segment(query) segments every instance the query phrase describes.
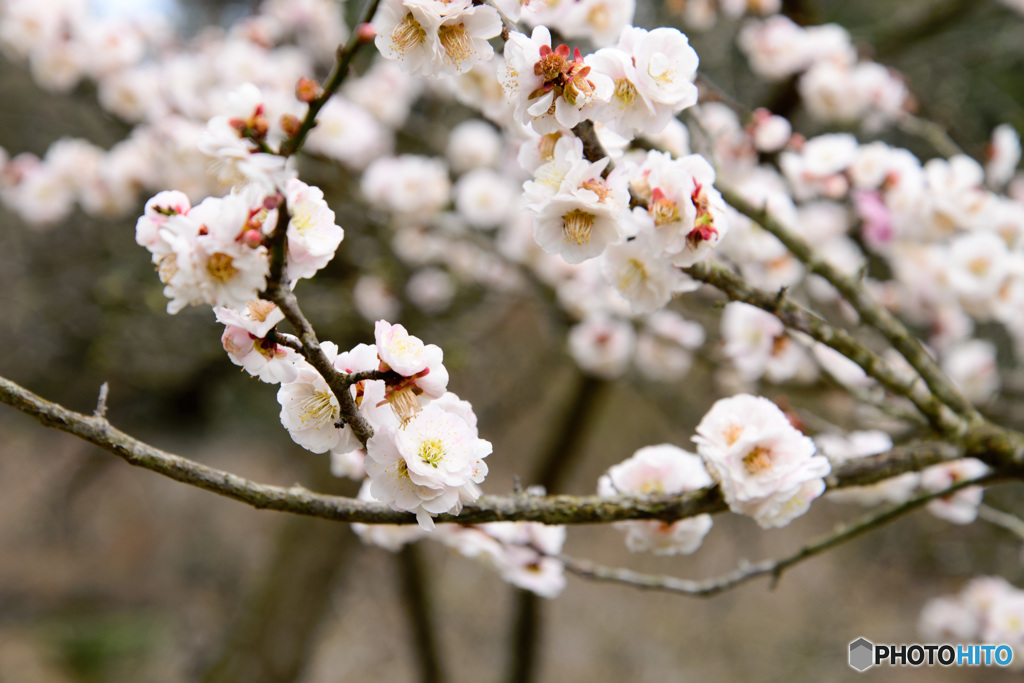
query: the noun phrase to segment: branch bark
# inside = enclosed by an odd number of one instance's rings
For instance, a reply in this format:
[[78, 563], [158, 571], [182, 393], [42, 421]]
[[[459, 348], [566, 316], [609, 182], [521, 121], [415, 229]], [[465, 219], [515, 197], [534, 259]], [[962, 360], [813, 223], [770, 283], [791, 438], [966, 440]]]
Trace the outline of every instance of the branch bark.
[[[45, 400], [5, 378], [0, 378], [0, 400], [50, 427], [64, 431], [96, 445], [132, 464], [187, 484], [231, 498], [259, 509], [268, 509], [338, 521], [371, 524], [413, 524], [417, 521], [411, 513], [395, 511], [383, 504], [315, 493], [297, 485], [286, 488], [257, 482], [157, 449], [111, 426], [105, 418], [81, 414]], [[716, 486], [676, 496], [628, 497], [572, 496], [487, 495], [464, 507], [460, 515], [439, 515], [434, 522], [467, 524], [500, 521], [524, 521], [568, 525], [608, 523], [613, 521], [656, 519], [669, 522], [706, 513], [717, 513], [728, 509]], [[987, 425], [969, 438], [962, 448], [940, 442], [928, 442], [900, 448], [835, 468], [827, 483], [833, 488], [864, 485], [966, 455], [982, 459], [1004, 477], [1024, 479], [1024, 435]]]

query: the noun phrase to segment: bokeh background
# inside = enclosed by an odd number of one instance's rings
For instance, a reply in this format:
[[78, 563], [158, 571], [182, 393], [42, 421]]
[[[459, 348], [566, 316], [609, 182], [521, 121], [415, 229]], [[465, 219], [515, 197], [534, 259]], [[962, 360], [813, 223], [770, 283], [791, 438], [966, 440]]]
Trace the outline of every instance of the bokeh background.
[[[343, 681], [422, 680], [409, 590], [423, 589], [444, 681], [504, 681], [524, 667], [539, 681], [851, 681], [860, 676], [846, 666], [847, 643], [862, 635], [875, 642], [915, 642], [918, 613], [929, 597], [957, 591], [972, 574], [998, 574], [1019, 585], [1024, 581], [1020, 540], [981, 522], [961, 528], [920, 513], [788, 571], [774, 590], [761, 580], [707, 601], [570, 578], [564, 595], [552, 601], [530, 599], [488, 569], [430, 542], [398, 555], [362, 545], [345, 525], [256, 510], [133, 468], [108, 454], [4, 408], [0, 412], [0, 680], [22, 683]], [[147, 252], [134, 243], [134, 220], [102, 221], [80, 214], [46, 231], [28, 227], [0, 208], [0, 374], [72, 409], [91, 412], [101, 383], [110, 383], [109, 416], [115, 425], [159, 447], [260, 481], [353, 495], [357, 486], [329, 475], [327, 459], [298, 448], [279, 425], [275, 388], [249, 378], [224, 357], [212, 313], [192, 308], [170, 317]], [[694, 426], [717, 395], [709, 364], [714, 344], [683, 383], [667, 387], [633, 379], [610, 384], [581, 376], [563, 350], [565, 320], [543, 299], [466, 287], [445, 314], [429, 317], [404, 300], [400, 319], [415, 335], [443, 347], [453, 390], [476, 406], [482, 436], [495, 443], [486, 490], [500, 494], [544, 476], [547, 453], [562, 443], [549, 483], [559, 492], [592, 493], [599, 475], [643, 445], [670, 442], [687, 447]], [[993, 1], [800, 0], [785, 8], [808, 23], [841, 22], [877, 59], [905, 73], [923, 114], [939, 122], [966, 151], [980, 158], [990, 129], [1004, 121], [1024, 128], [1024, 21]], [[305, 160], [302, 176], [323, 187], [347, 235], [338, 256], [315, 280], [301, 283], [298, 292], [321, 337], [345, 347], [372, 340], [372, 325], [357, 315], [350, 293], [358, 273], [373, 272], [401, 299], [408, 270], [387, 250], [387, 238], [353, 193], [350, 173], [325, 161]], [[691, 557], [663, 558], [630, 555], [612, 528], [571, 528], [567, 553], [637, 570], [701, 579], [728, 571], [740, 560], [780, 556], [861, 511], [825, 501], [784, 530], [761, 532], [752, 521], [721, 514], [700, 552]], [[65, 96], [42, 93], [20, 67], [0, 60], [0, 146], [40, 154], [59, 136], [80, 136], [110, 147], [128, 128], [101, 111], [88, 84]], [[791, 86], [758, 84], [730, 41], [738, 24], [724, 21], [707, 33], [688, 32], [708, 75], [743, 102], [793, 108]], [[764, 392], [799, 411], [807, 405], [834, 424], [852, 424], [856, 407], [823, 385], [793, 391], [767, 386]], [[240, 16], [249, 4], [167, 0], [163, 5], [184, 33]], [[907, 669], [866, 674], [909, 680], [980, 680], [973, 670]], [[417, 111], [423, 121], [458, 121], [471, 113], [429, 96]], [[985, 499], [994, 506], [1024, 514], [1019, 485], [994, 488]], [[679, 24], [666, 6], [639, 1], [637, 25]], [[710, 298], [683, 301], [679, 310], [716, 328]], [[889, 139], [926, 157], [935, 153], [917, 140], [893, 134]], [[418, 151], [431, 142], [411, 136], [402, 143]], [[985, 680], [1009, 680], [1009, 674], [986, 670]]]

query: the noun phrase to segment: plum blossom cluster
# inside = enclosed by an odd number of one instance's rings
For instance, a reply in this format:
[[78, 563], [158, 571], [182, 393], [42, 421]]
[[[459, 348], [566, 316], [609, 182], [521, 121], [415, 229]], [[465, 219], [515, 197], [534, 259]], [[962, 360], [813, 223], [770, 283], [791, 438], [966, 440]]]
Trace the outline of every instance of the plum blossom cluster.
[[292, 177], [283, 187], [284, 194], [260, 184], [251, 184], [224, 197], [210, 197], [193, 208], [186, 195], [178, 190], [161, 192], [149, 200], [136, 226], [136, 241], [150, 251], [168, 300], [168, 313], [176, 313], [188, 305], [206, 305], [243, 311], [266, 287], [270, 259], [267, 245], [276, 230], [282, 201], [289, 210], [289, 221], [286, 227], [287, 259], [285, 273], [292, 286], [301, 278], [311, 277], [332, 259], [344, 236], [344, 230], [334, 223], [335, 217], [318, 189]]
[[1019, 669], [1024, 655], [1024, 592], [1001, 577], [982, 576], [972, 579], [957, 595], [934, 598], [925, 605], [919, 619], [918, 629], [923, 639], [929, 642], [980, 643], [995, 643], [1009, 645], [1014, 651], [1012, 666]]
[[[631, 495], [636, 496], [677, 494], [710, 486], [713, 482], [700, 457], [671, 444], [642, 447], [629, 459], [612, 467], [598, 482], [598, 494], [605, 496]], [[659, 555], [689, 554], [696, 551], [712, 527], [711, 515], [704, 514], [670, 523], [655, 520], [619, 522], [613, 525], [626, 533], [626, 544], [631, 552], [650, 551]]]
[[469, 403], [446, 391], [448, 376], [441, 349], [409, 334], [403, 326], [377, 321], [374, 345], [361, 344], [342, 354], [330, 341], [320, 345], [334, 370], [343, 376], [359, 373], [378, 373], [382, 378], [356, 380], [346, 388], [362, 419], [370, 425], [374, 433], [364, 445], [357, 439], [350, 425], [343, 420], [339, 400], [325, 378], [305, 361], [299, 361], [296, 379], [282, 384], [278, 393], [282, 422], [296, 443], [316, 453], [330, 452], [335, 463], [346, 472], [369, 476], [369, 496], [396, 509], [415, 513], [422, 528], [433, 529], [432, 517], [442, 513], [458, 514], [464, 503], [476, 500], [488, 468], [483, 460], [491, 453], [491, 444], [477, 435], [476, 417]]
[[718, 483], [731, 510], [754, 518], [762, 528], [780, 527], [806, 512], [812, 500], [825, 491], [824, 478], [832, 469], [826, 456], [815, 454], [816, 448], [814, 442], [794, 427], [782, 410], [768, 399], [747, 394], [741, 394], [716, 402], [697, 427], [694, 442], [712, 478]]
[[[566, 527], [528, 522], [498, 522], [473, 525], [444, 525], [429, 532], [418, 526], [380, 525], [353, 524], [353, 529], [364, 543], [396, 552], [404, 545], [428, 538], [438, 541], [465, 557], [474, 559], [498, 572], [502, 579], [518, 587], [546, 598], [558, 597], [566, 585], [563, 563], [558, 559], [566, 537]], [[370, 482], [366, 481], [360, 491], [359, 497], [363, 500], [375, 500], [370, 492]], [[544, 491], [533, 488], [527, 493], [540, 496]]]
[[505, 49], [506, 72], [504, 86], [513, 105], [515, 119], [543, 136], [570, 128], [587, 119], [606, 125], [613, 132], [627, 137], [637, 133], [656, 135], [664, 129], [674, 115], [696, 103], [697, 91], [693, 83], [699, 61], [685, 35], [674, 29], [660, 28], [651, 31], [631, 26], [623, 27], [615, 45], [603, 48], [584, 58], [578, 48], [572, 50], [566, 45], [552, 47], [550, 31], [544, 26], [537, 26], [530, 37], [517, 33], [511, 35]]
[[734, 20], [747, 14], [765, 16], [778, 13], [782, 8], [782, 0], [668, 0], [666, 5], [669, 10], [680, 15], [687, 26], [697, 30], [708, 30], [715, 26], [720, 17], [730, 20]]
[[[13, 61], [27, 63], [37, 83], [50, 90], [66, 92], [84, 79], [94, 82], [100, 107], [133, 127], [129, 136], [107, 149], [81, 138], [60, 138], [44, 155], [0, 153], [0, 199], [32, 225], [49, 226], [66, 218], [77, 205], [90, 215], [109, 217], [132, 215], [142, 193], [177, 187], [195, 204], [207, 196], [221, 194], [248, 174], [260, 175], [266, 165], [281, 169], [284, 159], [262, 154], [290, 132], [281, 122], [293, 122], [304, 112], [304, 102], [296, 98], [296, 83], [329, 64], [347, 33], [338, 4], [327, 0], [265, 0], [258, 11], [221, 33], [206, 32], [190, 40], [177, 36], [159, 15], [142, 18], [97, 17], [84, 0], [57, 0], [41, 3], [18, 0], [0, 8], [0, 50]], [[381, 63], [349, 81], [320, 113], [320, 125], [309, 137], [308, 148], [358, 170], [393, 147], [393, 128], [401, 124], [422, 88], [391, 63]], [[200, 148], [219, 155], [214, 162]]]
[[749, 19], [740, 32], [737, 42], [741, 50], [746, 54], [755, 73], [769, 80], [778, 80], [800, 73], [798, 92], [812, 117], [830, 123], [863, 123], [866, 127], [876, 129], [901, 117], [905, 112], [908, 99], [908, 90], [902, 78], [887, 67], [869, 60], [859, 60], [856, 49], [847, 30], [836, 24], [801, 27], [784, 15], [776, 14], [763, 20]]
[[498, 35], [502, 28], [501, 18], [494, 7], [465, 0], [383, 0], [374, 21], [375, 43], [383, 57], [398, 61], [404, 71], [412, 75], [437, 76], [464, 73], [477, 63], [491, 59], [494, 53], [487, 40]]

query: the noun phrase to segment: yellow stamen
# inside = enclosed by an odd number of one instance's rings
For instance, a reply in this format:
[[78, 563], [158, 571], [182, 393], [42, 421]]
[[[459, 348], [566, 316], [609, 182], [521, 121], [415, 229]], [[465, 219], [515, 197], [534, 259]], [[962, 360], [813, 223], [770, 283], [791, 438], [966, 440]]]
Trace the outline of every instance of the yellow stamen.
[[563, 217], [563, 242], [573, 242], [578, 245], [588, 244], [590, 240], [595, 219], [594, 215], [575, 208]]
[[239, 271], [233, 265], [233, 257], [227, 254], [217, 252], [209, 257], [206, 268], [211, 277], [220, 282], [225, 283], [231, 280]]
[[743, 463], [748, 473], [753, 475], [762, 472], [771, 468], [772, 464], [771, 453], [768, 449], [761, 447], [755, 447], [748, 455], [743, 458]]
[[441, 26], [438, 33], [439, 40], [447, 55], [454, 64], [459, 65], [468, 58], [474, 52], [471, 38], [465, 28], [463, 23]]
[[401, 53], [406, 54], [412, 49], [423, 43], [426, 39], [426, 33], [420, 24], [410, 12], [395, 28], [391, 34], [391, 38], [396, 49]]

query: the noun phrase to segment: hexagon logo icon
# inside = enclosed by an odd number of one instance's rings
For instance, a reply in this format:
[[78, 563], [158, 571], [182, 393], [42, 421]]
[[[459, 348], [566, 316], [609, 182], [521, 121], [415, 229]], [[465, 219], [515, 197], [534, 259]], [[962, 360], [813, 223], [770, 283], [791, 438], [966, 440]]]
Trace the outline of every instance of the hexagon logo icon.
[[850, 643], [849, 648], [849, 665], [858, 671], [862, 672], [874, 665], [873, 658], [873, 644], [862, 637]]

